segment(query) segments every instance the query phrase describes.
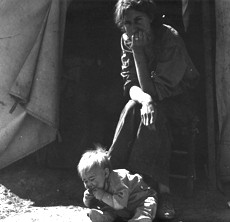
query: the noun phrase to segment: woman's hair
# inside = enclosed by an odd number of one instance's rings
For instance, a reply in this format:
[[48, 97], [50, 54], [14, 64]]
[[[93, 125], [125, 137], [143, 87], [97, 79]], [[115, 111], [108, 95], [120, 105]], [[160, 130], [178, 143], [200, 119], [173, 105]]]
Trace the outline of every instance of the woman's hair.
[[81, 177], [83, 173], [95, 167], [99, 167], [103, 169], [107, 168], [110, 170], [112, 170], [111, 164], [106, 150], [99, 146], [98, 146], [93, 150], [87, 150], [82, 156], [77, 167], [78, 172]]
[[152, 27], [155, 31], [156, 30], [162, 25], [162, 17], [160, 12], [157, 8], [156, 3], [155, 4], [154, 0], [118, 0], [115, 7], [114, 16], [115, 23], [123, 32], [123, 22], [124, 16], [127, 10], [132, 9], [136, 10], [137, 11], [145, 13], [151, 20], [152, 18]]
[[141, 12], [145, 13], [151, 20], [152, 18], [152, 27], [155, 31], [156, 30], [162, 25], [162, 17], [160, 13], [157, 8], [156, 4], [155, 4], [154, 0], [118, 0], [115, 7], [114, 17], [115, 23], [123, 32], [123, 22], [124, 16], [127, 11], [127, 10], [132, 9]]

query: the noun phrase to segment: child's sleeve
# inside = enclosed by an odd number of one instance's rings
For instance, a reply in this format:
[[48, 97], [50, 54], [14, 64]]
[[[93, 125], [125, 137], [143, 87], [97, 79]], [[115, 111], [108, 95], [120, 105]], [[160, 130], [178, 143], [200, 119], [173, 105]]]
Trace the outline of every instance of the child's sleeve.
[[105, 192], [103, 196], [102, 201], [113, 208], [117, 210], [123, 209], [123, 208], [127, 207], [128, 199], [129, 195], [129, 191], [127, 186], [125, 184], [121, 184], [114, 194], [112, 194]]

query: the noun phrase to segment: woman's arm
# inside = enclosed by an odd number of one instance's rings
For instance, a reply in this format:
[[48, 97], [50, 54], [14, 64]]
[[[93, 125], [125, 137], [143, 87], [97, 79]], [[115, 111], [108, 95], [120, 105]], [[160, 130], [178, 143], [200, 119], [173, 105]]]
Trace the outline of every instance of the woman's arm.
[[136, 69], [138, 80], [142, 91], [150, 96], [152, 93], [153, 95], [154, 86], [153, 86], [150, 74], [150, 71], [148, 70], [146, 58], [143, 51], [142, 53], [139, 52], [137, 53], [134, 51], [133, 55]]
[[149, 43], [150, 41], [145, 32], [139, 32], [132, 36], [132, 42], [131, 47], [133, 54], [134, 61], [137, 75], [140, 86], [143, 92], [144, 92], [150, 95], [153, 95], [154, 87], [152, 83], [150, 72], [148, 68], [146, 55], [145, 54], [145, 48], [148, 47], [149, 47]]
[[[122, 70], [121, 75], [124, 81], [124, 89], [125, 95], [129, 94], [130, 98], [138, 103], [142, 104], [141, 116], [143, 123], [151, 129], [154, 128], [154, 122], [156, 118], [156, 114], [153, 100], [150, 93], [143, 90], [142, 87], [145, 87], [147, 91], [151, 91], [156, 89], [152, 85], [152, 79], [149, 82], [148, 75], [150, 79], [150, 73], [148, 73], [147, 64], [145, 60], [143, 61], [143, 65], [138, 66], [139, 63], [142, 63], [141, 60], [135, 61], [134, 59], [134, 48], [135, 46], [132, 41], [128, 40], [127, 34], [123, 34], [121, 41], [122, 56], [121, 58], [122, 66]], [[135, 52], [138, 53], [139, 47], [135, 47]], [[142, 73], [146, 73], [146, 77], [142, 78]], [[138, 71], [139, 75], [136, 75]], [[153, 95], [156, 93], [154, 91]], [[148, 85], [147, 87], [144, 85]]]
[[139, 86], [133, 86], [130, 88], [129, 95], [130, 93], [130, 98], [135, 101], [141, 104], [145, 104], [150, 103], [152, 102], [152, 98], [149, 94], [144, 92]]
[[144, 92], [143, 91], [140, 87], [136, 86], [132, 86], [130, 89], [130, 95], [131, 99], [140, 103], [141, 105], [142, 103], [141, 114], [141, 118], [144, 125], [148, 126], [149, 129], [153, 129], [155, 130], [156, 111], [156, 106], [150, 95]]
[[148, 69], [146, 56], [144, 50], [148, 42], [147, 37], [145, 33], [139, 33], [133, 36], [132, 37], [132, 46], [131, 44], [136, 71], [140, 87], [136, 86], [132, 86], [130, 89], [129, 93], [131, 98], [132, 99], [142, 104], [141, 113], [142, 120], [144, 125], [148, 126], [153, 129], [155, 128], [154, 124], [156, 117], [156, 113], [153, 99], [151, 95], [154, 91], [154, 87], [151, 78], [149, 69]]

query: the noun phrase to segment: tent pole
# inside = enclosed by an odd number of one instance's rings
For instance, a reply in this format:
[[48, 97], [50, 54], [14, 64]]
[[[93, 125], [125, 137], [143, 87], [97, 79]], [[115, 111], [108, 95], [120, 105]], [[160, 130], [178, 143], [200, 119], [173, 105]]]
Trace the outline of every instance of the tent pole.
[[212, 36], [212, 22], [216, 22], [211, 20], [211, 11], [210, 0], [205, 0], [207, 1], [202, 1], [202, 12], [203, 28], [204, 50], [205, 60], [204, 58], [205, 64], [204, 63], [205, 71], [205, 76], [206, 98], [207, 130], [207, 134], [208, 156], [208, 175], [210, 187], [212, 189], [216, 189], [216, 144], [215, 140], [216, 136], [215, 131], [215, 116], [214, 109], [215, 111], [214, 102], [214, 69], [213, 52], [214, 44]]

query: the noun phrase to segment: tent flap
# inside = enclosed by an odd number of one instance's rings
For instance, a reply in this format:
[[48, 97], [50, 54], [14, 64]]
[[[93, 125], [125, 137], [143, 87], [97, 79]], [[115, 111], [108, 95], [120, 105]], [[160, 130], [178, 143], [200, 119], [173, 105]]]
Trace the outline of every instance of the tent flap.
[[225, 0], [215, 0], [216, 14], [216, 93], [218, 113], [219, 133], [219, 145], [218, 149], [219, 153], [219, 171], [221, 180], [230, 182], [230, 74], [229, 76], [230, 70], [230, 43], [229, 39], [230, 31], [230, 16], [229, 12], [230, 8], [230, 2]]
[[[18, 160], [50, 143], [56, 139], [58, 126], [59, 102], [59, 84], [65, 23], [66, 12], [69, 0], [0, 0], [0, 79], [0, 161], [0, 169]], [[13, 111], [12, 108], [16, 101], [18, 104]]]

